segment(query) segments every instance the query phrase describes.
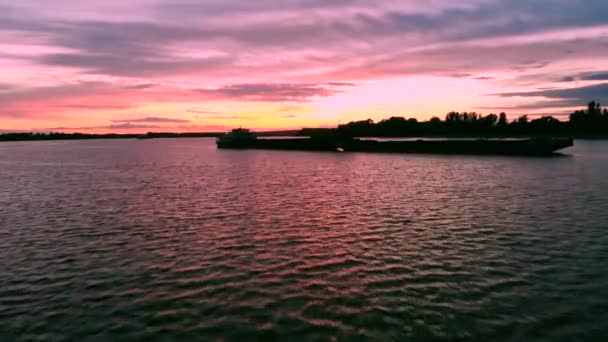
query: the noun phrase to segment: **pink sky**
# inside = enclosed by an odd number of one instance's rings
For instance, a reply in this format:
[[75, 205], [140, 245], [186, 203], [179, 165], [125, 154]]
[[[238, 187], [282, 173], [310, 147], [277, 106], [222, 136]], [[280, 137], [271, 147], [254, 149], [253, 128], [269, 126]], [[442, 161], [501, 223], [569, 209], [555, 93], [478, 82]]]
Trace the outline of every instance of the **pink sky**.
[[146, 132], [151, 131], [223, 131], [236, 126], [267, 129], [331, 126], [348, 121], [371, 118], [377, 120], [395, 115], [424, 119], [445, 115], [448, 111], [507, 112], [511, 118], [522, 114], [563, 116], [590, 100], [608, 101], [608, 6], [604, 0], [573, 1], [569, 0], [470, 0], [465, 6], [454, 1], [374, 0], [255, 0], [132, 0], [128, 1], [100, 0], [0, 0], [0, 131]]

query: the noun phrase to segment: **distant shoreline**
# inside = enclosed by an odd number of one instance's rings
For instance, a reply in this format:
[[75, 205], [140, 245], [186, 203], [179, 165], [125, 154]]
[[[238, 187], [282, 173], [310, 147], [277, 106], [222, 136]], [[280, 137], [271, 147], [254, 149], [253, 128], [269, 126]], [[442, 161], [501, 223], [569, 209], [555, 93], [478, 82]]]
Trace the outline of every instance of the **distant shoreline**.
[[[150, 139], [173, 138], [215, 138], [220, 136], [225, 133], [219, 132], [197, 132], [179, 133], [157, 132], [149, 132], [145, 134], [114, 134], [116, 133], [102, 134], [72, 133], [59, 133], [53, 132], [45, 133], [21, 132], [19, 133], [6, 133], [0, 134], [0, 142], [21, 141], [45, 141], [68, 140], [98, 140], [102, 139], [106, 140], [117, 139]], [[281, 131], [259, 132], [258, 136], [295, 136], [301, 131], [293, 130], [291, 131]]]
[[[72, 133], [10, 133], [0, 134], [0, 142], [47, 141], [86, 140], [106, 140], [129, 139], [139, 139], [143, 140], [154, 139], [179, 138], [216, 138], [225, 133], [206, 132], [201, 133], [158, 133], [136, 134], [94, 134]], [[478, 138], [499, 139], [520, 138], [520, 139], [537, 137], [550, 138], [573, 138], [579, 140], [608, 140], [608, 134], [498, 134], [410, 134], [394, 135], [357, 135], [358, 138], [456, 138]], [[320, 131], [314, 128], [314, 133], [306, 129], [298, 131], [290, 131], [260, 132], [256, 134], [261, 137], [308, 137]], [[323, 131], [332, 131], [336, 129], [320, 129]]]
[[[419, 121], [415, 118], [393, 117], [376, 122], [370, 119], [350, 122], [334, 128], [304, 128], [296, 130], [262, 131], [255, 134], [261, 137], [282, 136], [293, 136], [308, 137], [332, 135], [333, 136], [367, 138], [413, 138], [417, 137], [466, 138], [528, 138], [533, 137], [589, 139], [608, 139], [608, 109], [602, 108], [598, 102], [590, 101], [585, 109], [576, 111], [571, 114], [568, 121], [562, 121], [550, 116], [545, 116], [531, 120], [525, 115], [512, 121], [508, 120], [506, 113], [483, 115], [473, 112], [449, 112], [443, 121], [436, 116], [427, 121]], [[218, 137], [225, 133], [217, 132], [197, 132], [185, 133], [151, 132], [144, 134], [96, 134], [74, 133], [25, 133], [0, 133], [0, 141], [31, 141], [109, 139], [138, 139]]]

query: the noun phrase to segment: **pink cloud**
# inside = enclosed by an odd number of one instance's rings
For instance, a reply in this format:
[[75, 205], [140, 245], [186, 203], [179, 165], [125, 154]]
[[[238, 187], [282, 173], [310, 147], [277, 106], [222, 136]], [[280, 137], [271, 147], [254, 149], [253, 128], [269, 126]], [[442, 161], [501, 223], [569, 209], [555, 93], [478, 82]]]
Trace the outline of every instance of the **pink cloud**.
[[[75, 2], [70, 0], [59, 0], [49, 3], [31, 0], [0, 4], [0, 67], [4, 72], [0, 88], [0, 124], [23, 126], [32, 122], [55, 122], [57, 127], [111, 127], [103, 122], [124, 119], [125, 111], [146, 108], [141, 118], [151, 117], [169, 107], [183, 109], [174, 120], [191, 120], [193, 115], [212, 120], [216, 118], [238, 120], [247, 116], [216, 109], [241, 103], [272, 103], [274, 108], [294, 104], [312, 104], [315, 111], [307, 116], [318, 121], [325, 116], [336, 120], [364, 110], [382, 111], [397, 108], [418, 113], [438, 109], [434, 104], [421, 108], [400, 91], [390, 88], [396, 78], [405, 91], [417, 92], [420, 84], [406, 83], [414, 79], [424, 84], [424, 98], [434, 91], [436, 98], [452, 99], [454, 106], [464, 106], [451, 96], [455, 89], [467, 89], [476, 93], [459, 94], [469, 101], [468, 108], [492, 107], [486, 94], [513, 93], [530, 94], [540, 87], [560, 87], [559, 83], [578, 81], [583, 88], [605, 80], [608, 64], [603, 57], [608, 53], [606, 17], [608, 13], [604, 0], [573, 1], [565, 0], [514, 1], [498, 0], [475, 0], [464, 3], [445, 0], [426, 2], [410, 0], [302, 0], [286, 1], [192, 0], [170, 1], [152, 0]], [[277, 113], [281, 109], [256, 113], [256, 123], [294, 119]], [[495, 96], [496, 106], [534, 106], [538, 101], [519, 102], [504, 96]], [[567, 98], [554, 98], [552, 104], [565, 106]], [[367, 95], [356, 89], [369, 89]], [[90, 121], [102, 124], [82, 125]]]

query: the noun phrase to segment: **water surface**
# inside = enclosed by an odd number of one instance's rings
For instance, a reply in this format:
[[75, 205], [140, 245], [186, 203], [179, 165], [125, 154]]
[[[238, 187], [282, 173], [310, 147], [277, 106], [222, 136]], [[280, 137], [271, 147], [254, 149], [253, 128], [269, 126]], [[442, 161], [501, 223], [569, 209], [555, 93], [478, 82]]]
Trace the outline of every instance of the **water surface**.
[[111, 340], [224, 338], [229, 339], [347, 339], [352, 338], [444, 340], [586, 340], [608, 338], [608, 141], [577, 141], [566, 157], [548, 158], [412, 155], [216, 150], [213, 139], [155, 139], [0, 143], [0, 340], [80, 340], [84, 337]]

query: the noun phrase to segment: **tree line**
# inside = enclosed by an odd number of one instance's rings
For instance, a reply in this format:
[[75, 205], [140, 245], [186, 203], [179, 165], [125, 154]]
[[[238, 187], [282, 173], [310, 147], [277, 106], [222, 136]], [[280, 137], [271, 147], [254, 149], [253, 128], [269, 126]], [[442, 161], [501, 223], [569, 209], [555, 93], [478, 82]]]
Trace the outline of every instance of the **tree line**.
[[570, 115], [568, 121], [561, 121], [551, 116], [543, 116], [532, 120], [526, 115], [521, 116], [509, 122], [506, 113], [483, 115], [473, 112], [449, 112], [442, 121], [439, 117], [433, 117], [427, 121], [419, 121], [415, 118], [393, 117], [376, 122], [371, 119], [351, 122], [338, 126], [337, 131], [341, 134], [349, 136], [372, 137], [399, 137], [432, 135], [443, 136], [514, 136], [547, 135], [599, 136], [608, 137], [608, 109], [602, 109], [600, 103], [593, 101], [588, 104], [586, 109], [576, 111]]
[[[341, 125], [334, 129], [314, 129], [306, 128], [299, 131], [260, 132], [259, 136], [291, 136], [296, 135], [303, 136], [336, 135], [359, 137], [397, 137], [420, 136], [478, 136], [482, 137], [519, 136], [558, 136], [597, 137], [608, 138], [608, 109], [602, 108], [600, 103], [593, 101], [588, 104], [586, 109], [578, 110], [569, 115], [569, 121], [561, 121], [551, 116], [543, 116], [532, 120], [525, 115], [510, 121], [505, 113], [484, 115], [473, 112], [449, 112], [443, 120], [438, 117], [433, 117], [427, 121], [419, 121], [415, 118], [393, 117], [376, 122], [371, 119], [351, 122]], [[152, 132], [145, 134], [94, 134], [72, 133], [10, 133], [0, 134], [0, 141], [43, 140], [109, 139], [148, 138], [215, 137], [222, 134], [214, 132], [204, 133], [171, 133]]]

